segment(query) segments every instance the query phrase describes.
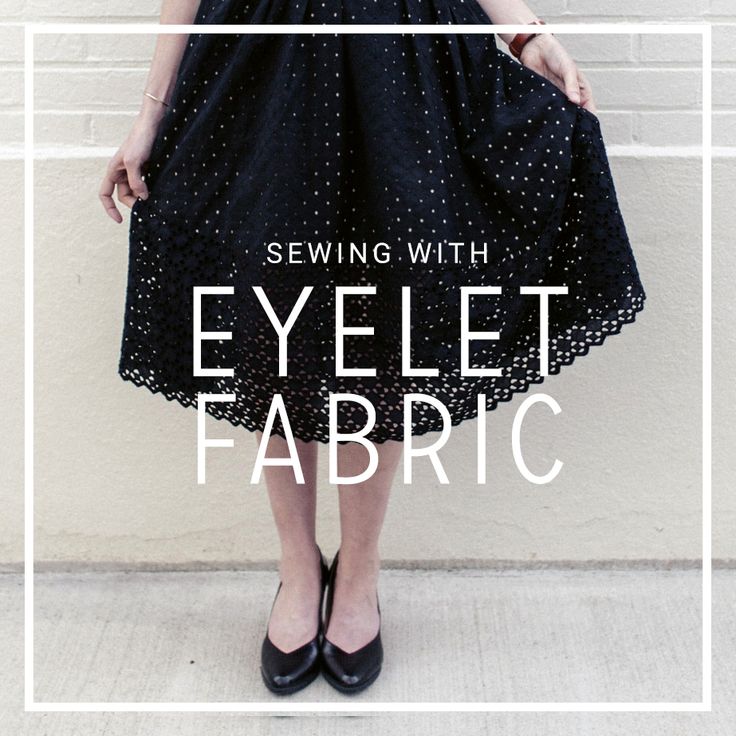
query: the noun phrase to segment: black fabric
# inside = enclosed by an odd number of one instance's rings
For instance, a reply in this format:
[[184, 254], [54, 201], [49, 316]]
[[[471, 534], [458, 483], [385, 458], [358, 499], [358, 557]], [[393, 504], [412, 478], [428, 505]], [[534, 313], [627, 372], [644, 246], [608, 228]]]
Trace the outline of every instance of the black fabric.
[[[620, 210], [597, 116], [568, 100], [556, 86], [503, 53], [489, 34], [191, 35], [179, 72], [171, 104], [162, 122], [145, 173], [152, 195], [132, 208], [126, 307], [119, 367], [120, 377], [193, 407], [200, 392], [236, 394], [236, 402], [207, 404], [208, 414], [251, 430], [262, 429], [274, 394], [282, 394], [292, 433], [302, 440], [328, 441], [328, 395], [337, 392], [364, 395], [375, 407], [378, 421], [367, 437], [376, 442], [403, 438], [403, 405], [406, 392], [429, 394], [446, 405], [453, 425], [477, 415], [477, 393], [484, 393], [489, 410], [544, 379], [540, 374], [539, 298], [518, 293], [522, 285], [568, 286], [569, 295], [550, 297], [549, 370], [552, 375], [634, 319], [646, 299]], [[474, 0], [406, 0], [387, 2], [286, 0], [246, 2], [203, 0], [195, 23], [490, 23]], [[232, 332], [232, 340], [204, 341], [201, 360], [205, 367], [233, 367], [234, 377], [192, 377], [192, 286], [230, 285], [235, 294], [203, 298], [202, 329]], [[346, 337], [345, 366], [376, 368], [376, 377], [335, 376], [335, 285], [375, 285], [376, 295], [347, 297], [344, 324], [374, 328], [375, 334]], [[471, 331], [500, 331], [499, 340], [472, 340], [469, 365], [502, 369], [498, 377], [461, 376], [460, 286], [502, 286], [502, 295], [471, 297]], [[367, 244], [367, 263], [338, 261], [333, 250], [325, 263], [268, 263], [268, 243], [314, 245]], [[315, 287], [289, 336], [288, 375], [279, 377], [277, 337], [252, 288], [261, 285], [283, 324], [306, 284]], [[411, 287], [412, 319], [411, 365], [439, 369], [439, 377], [401, 376], [401, 286]], [[442, 428], [437, 408], [421, 403], [414, 408], [410, 431], [416, 435]], [[359, 404], [340, 404], [339, 431], [355, 432], [364, 426], [367, 414]], [[409, 247], [433, 246], [434, 260], [412, 263]], [[382, 263], [372, 255], [375, 244], [388, 243], [390, 262]], [[285, 434], [278, 420], [273, 433]]]

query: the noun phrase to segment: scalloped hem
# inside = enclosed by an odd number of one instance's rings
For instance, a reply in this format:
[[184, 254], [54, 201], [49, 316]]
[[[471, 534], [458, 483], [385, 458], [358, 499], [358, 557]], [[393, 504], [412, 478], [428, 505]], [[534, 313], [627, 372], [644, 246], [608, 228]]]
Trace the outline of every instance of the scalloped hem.
[[[587, 354], [591, 348], [602, 345], [607, 338], [620, 333], [624, 325], [632, 323], [645, 306], [646, 294], [642, 291], [630, 306], [630, 310], [618, 319], [609, 323], [595, 339], [590, 340], [579, 346], [571, 349], [569, 354], [558, 354], [557, 358], [549, 363], [549, 375], [556, 375], [561, 371], [562, 367], [573, 364], [576, 358]], [[169, 389], [153, 383], [151, 379], [144, 378], [133, 369], [124, 367], [122, 358], [118, 368], [118, 374], [123, 380], [131, 383], [138, 387], [146, 388], [153, 394], [158, 394], [170, 401], [176, 401], [182, 406], [197, 409], [198, 395]], [[531, 386], [543, 383], [548, 376], [536, 375], [522, 380], [499, 396], [487, 395], [486, 411], [491, 411], [502, 403], [511, 401], [517, 394], [527, 393]], [[205, 412], [216, 419], [225, 421], [236, 427], [242, 427], [251, 432], [264, 431], [265, 424], [252, 421], [245, 417], [231, 415], [224, 412], [219, 403], [208, 402], [205, 407]], [[428, 433], [441, 431], [442, 425], [441, 421], [423, 423], [412, 428], [411, 436], [420, 436]], [[313, 441], [325, 444], [329, 443], [329, 438], [324, 432], [307, 436], [303, 432], [295, 431], [291, 435], [296, 439], [308, 443]], [[375, 444], [382, 444], [387, 441], [404, 441], [404, 432], [400, 436], [380, 431], [372, 436], [367, 436]], [[470, 403], [476, 408], [467, 413], [457, 416], [451, 416], [451, 426], [457, 426], [466, 420], [477, 419], [477, 404]], [[278, 423], [274, 423], [271, 434], [285, 438], [285, 434]]]

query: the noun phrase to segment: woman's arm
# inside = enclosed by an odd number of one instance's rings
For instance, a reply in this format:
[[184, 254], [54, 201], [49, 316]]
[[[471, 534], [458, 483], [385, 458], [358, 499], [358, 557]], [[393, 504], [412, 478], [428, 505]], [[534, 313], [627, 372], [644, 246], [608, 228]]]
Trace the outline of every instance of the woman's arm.
[[[543, 33], [533, 38], [523, 47], [520, 59], [521, 63], [547, 78], [564, 91], [570, 100], [595, 113], [596, 109], [589, 82], [556, 37], [548, 33]], [[476, 0], [494, 24], [528, 24], [537, 18], [533, 11], [521, 0]], [[498, 34], [504, 42], [509, 43], [513, 40], [514, 34]]]
[[[106, 173], [99, 190], [99, 197], [108, 215], [119, 224], [123, 219], [116, 206], [112, 195], [117, 185], [117, 200], [131, 208], [137, 197], [147, 199], [148, 189], [141, 175], [142, 166], [148, 158], [160, 122], [166, 110], [165, 104], [142, 94], [141, 107], [127, 138], [109, 162]], [[172, 91], [188, 39], [188, 34], [162, 33], [158, 36], [144, 90], [160, 100], [168, 101]], [[201, 0], [163, 0], [160, 15], [160, 24], [191, 24], [195, 18]]]
[[[491, 20], [496, 24], [517, 24], [526, 25], [537, 18], [534, 12], [521, 0], [477, 0], [478, 3]], [[511, 42], [515, 34], [498, 34], [506, 44]]]

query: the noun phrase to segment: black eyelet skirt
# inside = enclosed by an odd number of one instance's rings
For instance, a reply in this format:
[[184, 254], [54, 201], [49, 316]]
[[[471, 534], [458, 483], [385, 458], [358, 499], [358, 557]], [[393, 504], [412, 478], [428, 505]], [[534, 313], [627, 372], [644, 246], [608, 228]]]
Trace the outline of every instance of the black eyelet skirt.
[[[304, 440], [329, 441], [330, 394], [356, 394], [371, 403], [375, 416], [359, 401], [338, 402], [334, 427], [341, 433], [357, 433], [373, 418], [367, 437], [375, 442], [404, 439], [406, 394], [423, 394], [442, 402], [446, 415], [430, 402], [416, 401], [406, 430], [417, 436], [476, 416], [481, 393], [488, 411], [546, 379], [633, 320], [646, 299], [618, 203], [597, 116], [573, 103], [553, 84], [499, 50], [489, 34], [190, 35], [172, 98], [145, 168], [150, 197], [135, 203], [130, 221], [127, 291], [119, 368], [120, 377], [187, 406], [196, 406], [199, 394], [233, 394], [236, 400], [207, 402], [207, 413], [251, 430], [264, 429], [276, 395], [286, 411], [276, 413], [271, 432]], [[324, 0], [203, 0], [194, 23], [491, 23], [474, 0]], [[229, 369], [230, 375], [194, 375], [194, 287], [232, 287], [232, 293], [202, 295], [200, 327], [205, 333], [231, 333], [201, 341], [200, 363], [206, 369]], [[567, 293], [549, 295], [547, 374], [541, 371], [540, 297], [521, 292], [527, 286], [566, 287]], [[284, 326], [294, 316], [281, 352], [274, 320]], [[476, 287], [501, 287], [500, 293], [481, 293]], [[463, 336], [463, 299], [467, 299], [466, 331]]]

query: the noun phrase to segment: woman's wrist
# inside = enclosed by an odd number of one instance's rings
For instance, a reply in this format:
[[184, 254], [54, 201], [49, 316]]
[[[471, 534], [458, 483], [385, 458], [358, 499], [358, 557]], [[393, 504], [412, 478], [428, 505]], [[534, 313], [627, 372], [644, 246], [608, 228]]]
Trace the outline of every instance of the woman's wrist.
[[[529, 24], [537, 18], [536, 14], [521, 0], [474, 0], [479, 4], [485, 13], [494, 24], [501, 25], [514, 25], [518, 24], [525, 25]], [[504, 43], [509, 44], [513, 39], [515, 34], [504, 34], [498, 34]]]
[[525, 43], [519, 55], [519, 61], [523, 63], [525, 54], [531, 50], [535, 50], [538, 48], [544, 48], [545, 45], [555, 43], [552, 34], [544, 33], [539, 33]]
[[519, 60], [523, 49], [532, 41], [539, 37], [539, 27], [547, 24], [543, 20], [536, 18], [527, 24], [530, 30], [521, 32], [515, 35], [508, 45], [511, 54]]
[[168, 108], [165, 104], [144, 94], [140, 109], [138, 115], [139, 120], [145, 124], [153, 125], [157, 125], [164, 116]]

